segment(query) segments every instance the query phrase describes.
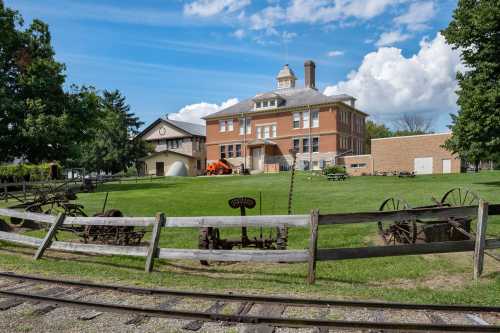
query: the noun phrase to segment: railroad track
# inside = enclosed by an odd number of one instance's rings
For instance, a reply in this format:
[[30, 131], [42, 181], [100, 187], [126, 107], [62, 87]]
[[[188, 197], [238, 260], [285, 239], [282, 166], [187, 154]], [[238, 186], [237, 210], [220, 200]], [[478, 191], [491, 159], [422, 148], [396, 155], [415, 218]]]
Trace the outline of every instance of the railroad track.
[[[90, 283], [0, 272], [0, 311], [6, 311], [27, 302], [39, 305], [33, 312], [37, 315], [48, 315], [59, 307], [72, 307], [79, 308], [78, 320], [92, 320], [108, 312], [129, 314], [133, 317], [124, 324], [137, 325], [151, 317], [175, 318], [187, 321], [182, 327], [185, 331], [199, 331], [208, 322], [218, 322], [223, 326], [240, 325], [243, 332], [273, 332], [276, 327], [299, 328], [309, 328], [316, 332], [328, 332], [328, 330], [356, 330], [375, 332], [500, 332], [500, 307], [490, 306], [418, 304], [332, 300], [227, 294], [223, 294], [131, 287]], [[102, 302], [112, 296], [113, 302]], [[360, 320], [356, 318], [369, 318]]]

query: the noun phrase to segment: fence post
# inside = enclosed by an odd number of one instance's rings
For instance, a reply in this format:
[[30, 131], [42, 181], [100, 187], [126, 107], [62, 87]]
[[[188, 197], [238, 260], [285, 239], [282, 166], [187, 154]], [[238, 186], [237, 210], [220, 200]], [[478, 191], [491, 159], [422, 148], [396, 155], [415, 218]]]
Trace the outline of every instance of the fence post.
[[165, 215], [162, 213], [157, 213], [156, 216], [155, 223], [153, 227], [151, 239], [149, 245], [146, 261], [145, 268], [145, 272], [151, 272], [153, 268], [154, 259], [157, 255], [158, 246], [160, 233], [162, 228], [165, 224]]
[[488, 203], [482, 200], [480, 200], [478, 208], [477, 221], [476, 238], [475, 242], [474, 261], [474, 279], [478, 280], [483, 271], [484, 261], [485, 240], [488, 216]]
[[51, 226], [50, 228], [34, 256], [34, 260], [36, 260], [40, 259], [43, 255], [46, 249], [50, 246], [52, 242], [52, 238], [54, 237], [58, 227], [63, 224], [63, 223], [65, 219], [65, 214], [61, 213], [54, 222]]
[[307, 280], [308, 284], [314, 284], [316, 276], [316, 262], [317, 246], [318, 230], [319, 214], [319, 210], [315, 210], [311, 211], [310, 220], [310, 238], [309, 247], [308, 270], [308, 275]]

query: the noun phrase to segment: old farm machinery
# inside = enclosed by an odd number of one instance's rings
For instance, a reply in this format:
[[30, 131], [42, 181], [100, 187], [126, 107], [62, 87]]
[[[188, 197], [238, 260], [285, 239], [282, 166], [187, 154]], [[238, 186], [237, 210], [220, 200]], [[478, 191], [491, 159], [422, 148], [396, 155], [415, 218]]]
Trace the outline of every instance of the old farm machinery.
[[[259, 235], [252, 238], [248, 235], [248, 231], [247, 227], [241, 227], [241, 237], [234, 239], [225, 239], [221, 238], [219, 229], [215, 227], [205, 227], [199, 229], [199, 249], [217, 249], [230, 250], [236, 247], [243, 248], [252, 247], [260, 249], [276, 249], [277, 244], [282, 243], [286, 243], [286, 240], [279, 240], [280, 234], [278, 231], [276, 236], [274, 236], [273, 227], [269, 232], [269, 237], [264, 236], [264, 231], [262, 227], [259, 228]], [[254, 208], [257, 205], [255, 199], [248, 197], [237, 197], [229, 200], [228, 203], [231, 208], [236, 209], [240, 209], [240, 216], [246, 216], [246, 210]], [[208, 264], [205, 260], [200, 262], [205, 265]]]
[[[400, 243], [412, 244], [416, 243], [467, 240], [470, 233], [472, 218], [465, 216], [457, 216], [442, 220], [435, 220], [427, 221], [416, 219], [401, 219], [393, 221], [378, 221], [378, 231], [384, 241], [387, 245], [394, 245]], [[395, 211], [416, 208], [414, 209], [448, 207], [474, 206], [479, 204], [479, 198], [477, 194], [467, 189], [461, 188], [454, 188], [445, 193], [439, 201], [433, 198], [434, 204], [428, 206], [412, 207], [403, 199], [394, 197], [386, 199], [381, 205], [379, 211]]]
[[[89, 243], [108, 244], [117, 245], [136, 245], [140, 243], [145, 233], [145, 229], [131, 227], [91, 225], [87, 226], [73, 226], [61, 226], [58, 230], [71, 232], [77, 235], [83, 243]], [[70, 190], [64, 191], [55, 189], [49, 192], [41, 192], [36, 194], [32, 200], [10, 207], [12, 209], [22, 209], [29, 212], [55, 215], [63, 213], [67, 216], [78, 217], [87, 217], [83, 205], [70, 202], [77, 199], [76, 194]], [[46, 224], [29, 220], [24, 220], [11, 217], [11, 223], [26, 228], [34, 229], [47, 228]], [[106, 192], [106, 197], [103, 205], [102, 212], [94, 215], [96, 217], [123, 217], [122, 212], [116, 209], [106, 210], [108, 195]]]

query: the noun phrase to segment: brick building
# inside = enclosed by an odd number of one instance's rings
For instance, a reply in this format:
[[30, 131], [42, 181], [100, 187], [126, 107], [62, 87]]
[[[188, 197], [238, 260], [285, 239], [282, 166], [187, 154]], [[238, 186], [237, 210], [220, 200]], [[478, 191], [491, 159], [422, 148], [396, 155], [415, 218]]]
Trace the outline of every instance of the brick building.
[[315, 86], [315, 63], [307, 60], [304, 65], [305, 87], [296, 87], [297, 78], [291, 68], [286, 64], [277, 75], [277, 90], [258, 94], [237, 104], [205, 117], [207, 132], [207, 159], [210, 163], [223, 157], [236, 167], [242, 165], [251, 170], [261, 171], [272, 166], [281, 170], [287, 170], [292, 160], [290, 149], [297, 150], [298, 169], [318, 169], [329, 163], [334, 163], [338, 156], [353, 154], [364, 154], [365, 119], [367, 114], [355, 108], [355, 98], [348, 95], [327, 96], [318, 91]]
[[462, 164], [460, 158], [446, 150], [442, 146], [452, 133], [440, 133], [436, 134], [431, 134], [371, 139], [371, 155], [346, 156], [338, 159], [338, 163], [346, 166], [347, 172], [352, 175], [368, 175], [372, 174], [404, 171], [413, 172], [417, 174], [429, 174], [460, 173]]
[[[142, 131], [138, 136], [146, 141], [154, 145], [155, 149], [154, 153], [140, 159], [140, 173], [143, 175], [154, 175], [158, 176], [169, 175], [169, 171], [175, 162], [179, 162], [183, 165], [187, 175], [192, 176], [203, 174], [205, 170], [206, 159], [205, 140], [205, 126], [181, 121], [176, 121], [164, 118], [159, 118]], [[178, 166], [174, 169], [178, 170]]]

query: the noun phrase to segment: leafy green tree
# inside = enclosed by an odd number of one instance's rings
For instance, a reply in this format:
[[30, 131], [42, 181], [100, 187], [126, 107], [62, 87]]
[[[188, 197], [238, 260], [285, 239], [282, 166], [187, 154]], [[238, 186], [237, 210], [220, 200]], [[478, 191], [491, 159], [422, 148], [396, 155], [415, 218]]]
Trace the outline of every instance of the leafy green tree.
[[371, 152], [371, 139], [388, 137], [393, 136], [393, 134], [390, 129], [383, 124], [378, 124], [375, 122], [371, 120], [367, 120], [366, 122], [365, 133], [365, 142], [367, 154]]
[[125, 98], [118, 90], [110, 92], [105, 90], [100, 98], [98, 124], [92, 131], [92, 140], [85, 143], [82, 147], [81, 163], [87, 170], [113, 172], [114, 173], [126, 170], [126, 168], [132, 166], [137, 159], [146, 155], [150, 150], [149, 146], [141, 139], [137, 137], [140, 128], [143, 124], [135, 114], [130, 111], [130, 107], [126, 102]]
[[467, 67], [466, 71], [457, 73], [457, 78], [459, 83], [458, 98], [459, 111], [457, 115], [452, 115], [452, 137], [446, 142], [445, 147], [476, 165], [476, 171], [480, 160], [490, 158], [500, 150], [500, 0], [459, 0], [451, 21], [448, 27], [442, 32], [449, 44], [460, 50], [462, 59]]
[[65, 164], [72, 161], [78, 153], [79, 145], [87, 139], [88, 128], [93, 126], [93, 120], [97, 111], [98, 98], [93, 88], [73, 86], [70, 92], [65, 92], [63, 86], [65, 79], [65, 65], [55, 61], [48, 25], [36, 19], [25, 29], [24, 21], [18, 12], [4, 6], [4, 1], [0, 0], [0, 134], [0, 162], [10, 160], [15, 157], [21, 157], [33, 163], [57, 160]]

